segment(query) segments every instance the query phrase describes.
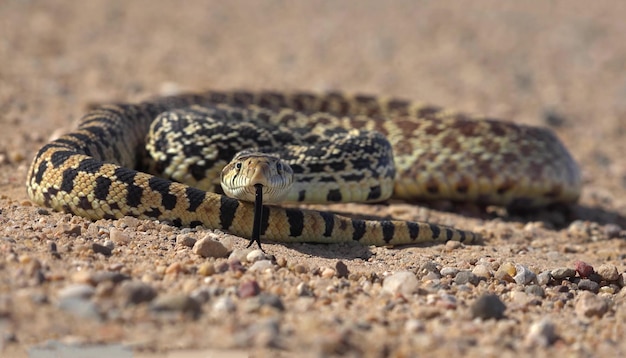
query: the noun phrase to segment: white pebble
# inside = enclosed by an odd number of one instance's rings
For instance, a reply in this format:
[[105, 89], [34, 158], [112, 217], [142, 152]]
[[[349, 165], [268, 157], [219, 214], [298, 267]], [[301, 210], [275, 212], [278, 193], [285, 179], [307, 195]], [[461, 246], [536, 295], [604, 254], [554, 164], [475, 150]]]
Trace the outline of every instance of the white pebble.
[[254, 262], [254, 263], [249, 269], [250, 272], [260, 272], [264, 271], [268, 269], [272, 269], [273, 265], [271, 261], [267, 260], [261, 260]]
[[216, 257], [214, 258], [226, 257], [228, 254], [228, 249], [221, 243], [215, 240], [211, 239], [209, 235], [199, 240], [194, 244], [193, 248], [193, 252], [198, 255], [204, 257]]
[[399, 294], [405, 296], [409, 296], [417, 290], [418, 286], [418, 280], [413, 272], [405, 271], [401, 271], [389, 276], [384, 279], [382, 288], [382, 292], [386, 292], [395, 295]]

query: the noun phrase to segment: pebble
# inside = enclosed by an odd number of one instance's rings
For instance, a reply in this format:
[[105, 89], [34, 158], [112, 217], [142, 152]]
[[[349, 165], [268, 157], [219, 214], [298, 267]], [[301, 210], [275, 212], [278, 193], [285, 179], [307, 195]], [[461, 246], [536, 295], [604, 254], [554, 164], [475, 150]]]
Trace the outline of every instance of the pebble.
[[246, 298], [256, 296], [261, 292], [261, 289], [257, 281], [253, 280], [249, 281], [247, 281], [240, 284], [237, 291], [238, 296], [242, 298]]
[[62, 310], [72, 314], [79, 317], [98, 320], [102, 318], [102, 317], [95, 303], [90, 301], [83, 298], [73, 297], [66, 297], [59, 300], [58, 307]]
[[450, 251], [455, 250], [462, 247], [462, 243], [458, 241], [447, 241], [445, 245], [445, 249], [446, 251]]
[[126, 245], [131, 242], [129, 235], [128, 235], [122, 231], [112, 226], [109, 230], [109, 239], [113, 242], [118, 245]]
[[280, 347], [279, 337], [280, 339], [280, 325], [278, 319], [267, 319], [260, 322], [256, 322], [244, 329], [234, 334], [234, 338], [236, 345], [246, 347], [244, 346], [267, 347]]
[[458, 272], [455, 278], [454, 282], [458, 285], [460, 285], [470, 283], [475, 286], [480, 282], [480, 278], [476, 275], [470, 271], [465, 270], [461, 270], [463, 271]]
[[585, 262], [581, 261], [576, 261], [574, 265], [575, 265], [575, 269], [579, 276], [583, 278], [586, 278], [590, 276], [595, 272], [593, 266], [590, 265]]
[[550, 283], [552, 279], [552, 276], [550, 271], [544, 271], [537, 275], [537, 284], [540, 285], [544, 286]]
[[308, 268], [303, 264], [297, 264], [293, 267], [293, 271], [296, 273], [301, 274], [306, 273], [308, 272]]
[[626, 272], [623, 272], [622, 274], [621, 272], [618, 278], [617, 282], [620, 287], [626, 287]]
[[606, 281], [613, 282], [613, 281], [617, 281], [619, 277], [619, 273], [617, 268], [615, 265], [609, 264], [603, 264], [598, 267], [597, 271], [596, 271], [601, 278]]
[[206, 263], [202, 263], [198, 269], [197, 273], [202, 276], [210, 276], [215, 274], [216, 273], [216, 269], [214, 264], [209, 262], [204, 262]]
[[405, 324], [405, 331], [410, 334], [411, 333], [416, 333], [424, 331], [426, 327], [425, 323], [421, 320], [417, 319], [408, 319]]
[[224, 296], [217, 299], [216, 299], [214, 304], [213, 305], [212, 309], [216, 312], [221, 313], [230, 313], [235, 312], [236, 308], [236, 306], [233, 300], [228, 296]]
[[298, 296], [303, 297], [313, 297], [314, 295], [313, 291], [310, 286], [306, 283], [305, 282], [301, 282], [297, 285], [296, 290], [296, 292]]
[[230, 254], [228, 258], [228, 260], [236, 259], [240, 261], [241, 262], [247, 262], [247, 255], [253, 250], [251, 249], [248, 248], [244, 249], [234, 249]]
[[601, 317], [607, 312], [609, 308], [608, 303], [604, 298], [600, 297], [595, 294], [588, 291], [582, 291], [578, 297], [575, 305], [575, 309], [576, 313], [580, 318]]
[[347, 278], [350, 274], [350, 272], [346, 264], [342, 261], [337, 261], [335, 265], [335, 269], [337, 277], [342, 278]]
[[246, 301], [245, 310], [247, 312], [254, 312], [258, 311], [262, 307], [270, 307], [278, 310], [279, 311], [284, 311], [285, 309], [284, 305], [280, 297], [276, 295], [267, 293], [262, 293], [254, 297], [253, 297]]
[[108, 247], [97, 243], [93, 243], [92, 245], [92, 249], [95, 253], [99, 253], [105, 256], [110, 256], [112, 253], [112, 249]]
[[168, 275], [183, 273], [186, 271], [183, 265], [179, 262], [175, 262], [167, 266], [167, 268], [165, 270], [165, 274]]
[[459, 271], [459, 269], [452, 267], [443, 267], [440, 271], [441, 276], [446, 277], [455, 277]]
[[336, 272], [334, 269], [327, 267], [323, 269], [321, 273], [321, 277], [326, 278], [331, 278], [335, 276]]
[[537, 285], [529, 285], [525, 290], [526, 293], [529, 294], [540, 297], [545, 297], [545, 291], [541, 286]]
[[124, 281], [120, 286], [120, 291], [124, 299], [127, 304], [138, 304], [144, 302], [148, 302], [152, 300], [156, 297], [157, 293], [155, 289], [151, 286], [145, 283], [138, 281]]
[[90, 285], [86, 284], [73, 284], [65, 287], [58, 292], [58, 297], [60, 300], [67, 299], [88, 299], [92, 297], [95, 291], [94, 287]]
[[542, 347], [547, 347], [551, 345], [556, 341], [558, 337], [556, 333], [556, 329], [554, 323], [550, 320], [545, 318], [540, 321], [533, 323], [530, 327], [525, 339], [526, 344], [531, 347], [538, 345]]
[[219, 258], [228, 256], [228, 250], [223, 244], [218, 241], [214, 240], [208, 235], [201, 239], [196, 242], [193, 247], [193, 252], [198, 255], [205, 258], [210, 257]]
[[398, 295], [409, 296], [415, 292], [418, 288], [418, 281], [414, 273], [409, 271], [400, 271], [385, 278], [383, 282], [382, 288], [382, 292], [389, 293], [393, 295]]
[[119, 272], [105, 271], [100, 271], [94, 273], [90, 275], [90, 280], [93, 284], [98, 285], [104, 282], [111, 282], [117, 284], [123, 281], [130, 279], [130, 276], [123, 274]]
[[523, 265], [516, 265], [516, 275], [513, 277], [516, 283], [522, 285], [526, 285], [532, 282], [536, 282], [536, 274], [533, 272], [527, 267]]
[[246, 257], [247, 262], [253, 263], [258, 261], [263, 260], [269, 261], [269, 256], [265, 254], [262, 250], [258, 249], [254, 249], [247, 254]]
[[250, 272], [261, 272], [269, 269], [273, 269], [273, 265], [271, 261], [269, 260], [261, 260], [254, 262], [254, 263], [249, 269]]
[[576, 274], [576, 270], [571, 268], [561, 267], [562, 268], [557, 268], [552, 270], [551, 273], [552, 277], [557, 280], [567, 279], [575, 276]]
[[197, 241], [192, 235], [186, 234], [178, 234], [176, 238], [176, 244], [192, 248], [195, 244]]
[[472, 269], [472, 273], [479, 277], [485, 278], [486, 279], [490, 279], [493, 275], [490, 268], [488, 265], [482, 264], [478, 264]]
[[179, 311], [189, 315], [194, 318], [197, 318], [201, 313], [201, 306], [197, 301], [187, 295], [175, 293], [177, 294], [168, 294], [160, 296], [153, 300], [150, 306], [151, 310], [158, 312]]
[[583, 290], [590, 291], [595, 293], [599, 292], [600, 287], [598, 283], [588, 279], [581, 279], [578, 283], [577, 285], [580, 290]]
[[491, 319], [490, 318], [500, 319], [504, 317], [504, 313], [506, 309], [506, 306], [500, 299], [497, 295], [487, 294], [480, 297], [472, 304], [471, 309], [471, 313], [473, 318]]

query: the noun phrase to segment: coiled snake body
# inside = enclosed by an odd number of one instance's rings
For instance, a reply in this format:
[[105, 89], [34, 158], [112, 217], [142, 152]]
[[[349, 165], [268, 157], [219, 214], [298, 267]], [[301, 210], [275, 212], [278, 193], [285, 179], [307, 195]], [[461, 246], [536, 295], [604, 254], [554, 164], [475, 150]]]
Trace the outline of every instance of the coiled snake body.
[[[333, 93], [326, 94], [257, 92], [215, 92], [158, 98], [137, 104], [103, 105], [87, 113], [76, 130], [49, 143], [40, 149], [29, 170], [26, 184], [29, 196], [38, 204], [93, 219], [129, 216], [162, 220], [185, 226], [203, 226], [250, 238], [252, 231], [253, 204], [210, 192], [219, 190], [219, 171], [237, 152], [248, 147], [272, 151], [288, 159], [303, 179], [286, 200], [307, 202], [378, 201], [391, 196], [404, 199], [444, 199], [526, 207], [575, 202], [580, 194], [581, 181], [577, 164], [550, 130], [469, 116], [407, 101], [366, 96], [351, 96]], [[371, 245], [405, 244], [454, 240], [473, 242], [479, 238], [475, 233], [429, 223], [389, 220], [359, 220], [330, 213], [266, 205], [260, 234], [273, 241], [290, 242], [300, 241], [333, 243], [352, 240]], [[341, 140], [346, 136], [363, 138], [344, 145]], [[201, 117], [211, 117], [209, 122], [197, 121]]]

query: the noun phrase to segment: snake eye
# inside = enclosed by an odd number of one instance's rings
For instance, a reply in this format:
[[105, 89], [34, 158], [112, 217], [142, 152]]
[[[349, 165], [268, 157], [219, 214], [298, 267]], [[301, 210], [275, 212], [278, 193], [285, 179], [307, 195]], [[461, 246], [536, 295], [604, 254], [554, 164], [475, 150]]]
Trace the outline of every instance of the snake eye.
[[283, 169], [283, 166], [281, 162], [279, 162], [276, 164], [276, 168], [279, 173], [282, 173]]
[[238, 171], [239, 170], [242, 168], [242, 164], [241, 162], [237, 162], [236, 164], [235, 162], [235, 167]]

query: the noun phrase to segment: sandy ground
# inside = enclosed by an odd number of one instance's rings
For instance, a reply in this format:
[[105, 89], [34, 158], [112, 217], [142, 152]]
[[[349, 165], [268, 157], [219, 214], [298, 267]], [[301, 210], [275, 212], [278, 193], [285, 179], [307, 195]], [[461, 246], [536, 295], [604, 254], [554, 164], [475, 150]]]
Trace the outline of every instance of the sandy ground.
[[[428, 356], [614, 356], [626, 354], [625, 232], [626, 224], [626, 81], [625, 6], [621, 3], [590, 6], [587, 1], [474, 2], [337, 1], [60, 1], [50, 2], [7, 0], [0, 2], [0, 333], [2, 356], [41, 355], [56, 344], [75, 349], [112, 344], [130, 354], [141, 356], [273, 355]], [[339, 90], [399, 96], [528, 124], [552, 127], [582, 167], [585, 185], [580, 204], [567, 211], [545, 211], [520, 218], [495, 209], [485, 213], [466, 207], [408, 205], [345, 205], [333, 209], [414, 220], [427, 220], [482, 232], [486, 237], [484, 245], [392, 248], [369, 248], [356, 245], [264, 245], [271, 261], [260, 269], [246, 259], [245, 240], [226, 235], [219, 235], [240, 259], [203, 259], [182, 243], [206, 236], [202, 230], [180, 230], [156, 223], [128, 220], [92, 222], [38, 208], [28, 201], [24, 184], [26, 171], [35, 152], [52, 136], [70, 130], [92, 102], [138, 101], [158, 94], [209, 89]], [[475, 301], [485, 293], [494, 293], [507, 308], [502, 317], [482, 320]], [[418, 284], [407, 292], [384, 293], [387, 276], [400, 271], [411, 271]], [[561, 276], [552, 269], [579, 268], [578, 274]], [[114, 248], [103, 255], [95, 243]], [[529, 280], [510, 278], [519, 273], [531, 275]], [[598, 274], [591, 273], [580, 261], [592, 266]]]

